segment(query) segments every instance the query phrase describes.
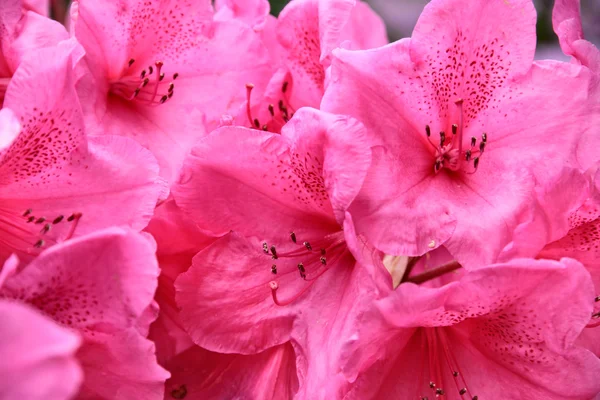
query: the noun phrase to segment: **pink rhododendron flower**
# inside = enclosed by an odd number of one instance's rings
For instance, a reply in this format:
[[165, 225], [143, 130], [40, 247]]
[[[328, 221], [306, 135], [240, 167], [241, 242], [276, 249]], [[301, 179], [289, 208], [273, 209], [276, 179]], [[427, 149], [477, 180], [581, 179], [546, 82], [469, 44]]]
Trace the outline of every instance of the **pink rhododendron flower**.
[[40, 400], [54, 399], [58, 400], [69, 399], [76, 394], [82, 379], [82, 374], [75, 357], [76, 352], [80, 344], [80, 339], [74, 332], [62, 327], [28, 306], [12, 301], [0, 300], [0, 318], [3, 322], [0, 326], [0, 373], [2, 377], [0, 381], [0, 399], [17, 399]]
[[[332, 50], [342, 44], [354, 49], [367, 49], [387, 44], [387, 38], [382, 20], [363, 1], [345, 0], [298, 0], [288, 3], [273, 26], [266, 27], [263, 37], [267, 43], [276, 62], [277, 69], [265, 89], [257, 85], [258, 93], [251, 94], [256, 82], [248, 87], [248, 97], [245, 110], [240, 113], [237, 119], [238, 124], [279, 133], [281, 128], [293, 115], [296, 110], [304, 106], [319, 107], [326, 84], [326, 71], [330, 64]], [[276, 37], [277, 41], [273, 43], [269, 42], [270, 36]]]
[[5, 260], [13, 251], [24, 261], [44, 248], [78, 234], [89, 232], [111, 225], [128, 225], [139, 230], [147, 223], [158, 198], [164, 190], [164, 184], [159, 180], [156, 162], [150, 153], [131, 140], [119, 137], [86, 138], [80, 106], [75, 92], [70, 54], [76, 50], [76, 42], [68, 41], [57, 46], [30, 53], [22, 62], [12, 80], [6, 95], [5, 106], [14, 112], [14, 118], [8, 109], [3, 109], [1, 119], [2, 144], [0, 154], [0, 259]]
[[293, 399], [298, 389], [298, 379], [296, 369], [296, 359], [293, 346], [288, 342], [254, 355], [224, 354], [210, 352], [196, 346], [184, 352], [176, 357], [168, 364], [168, 368], [172, 375], [166, 384], [166, 394], [172, 398], [211, 399], [233, 398], [248, 399]]
[[428, 288], [405, 283], [377, 303], [382, 317], [378, 319], [376, 311], [363, 315], [354, 335], [345, 339], [344, 351], [340, 355], [339, 368], [347, 378], [347, 384], [339, 389], [340, 397], [347, 399], [408, 398], [482, 399], [486, 398], [519, 399], [588, 399], [600, 392], [600, 360], [588, 351], [574, 345], [575, 339], [589, 320], [593, 290], [589, 275], [579, 262], [569, 259], [558, 261], [519, 259], [507, 264], [492, 265], [468, 272], [459, 279], [440, 288]]
[[185, 154], [197, 139], [216, 126], [221, 115], [236, 110], [245, 98], [245, 84], [249, 81], [261, 82], [268, 79], [269, 55], [258, 34], [240, 21], [213, 21], [213, 12], [209, 1], [172, 1], [159, 3], [139, 0], [101, 1], [75, 1], [72, 10], [72, 20], [76, 37], [86, 50], [85, 61], [92, 75], [92, 81], [82, 81], [79, 90], [88, 123], [92, 126], [89, 134], [117, 134], [133, 137], [156, 155], [162, 170], [161, 175], [169, 179], [176, 173]]
[[293, 322], [300, 313], [320, 313], [324, 322], [334, 318], [335, 310], [347, 307], [342, 296], [353, 280], [353, 267], [356, 262], [349, 249], [357, 246], [350, 220], [344, 217], [344, 209], [359, 189], [370, 160], [370, 153], [363, 141], [363, 127], [351, 118], [331, 115], [310, 109], [301, 109], [284, 128], [281, 135], [244, 128], [223, 127], [201, 140], [186, 160], [180, 181], [173, 189], [175, 200], [199, 225], [221, 233], [235, 230], [196, 255], [191, 268], [176, 280], [177, 300], [182, 309], [181, 320], [195, 343], [209, 350], [222, 352], [257, 353], [290, 340]]
[[12, 77], [25, 54], [38, 49], [55, 45], [60, 41], [68, 38], [67, 32], [63, 26], [57, 22], [44, 17], [34, 12], [23, 11], [29, 8], [28, 3], [17, 0], [4, 0], [0, 9], [0, 107], [3, 101], [5, 93]]
[[535, 11], [530, 0], [476, 2], [457, 0], [437, 0], [427, 4], [411, 38], [371, 51], [336, 50], [332, 70], [332, 79], [322, 104], [322, 109], [351, 115], [362, 121], [372, 133], [374, 150], [373, 164], [362, 190], [349, 210], [354, 218], [357, 230], [385, 252], [396, 255], [420, 255], [443, 244], [466, 267], [492, 262], [509, 242], [523, 215], [533, 212], [535, 184], [549, 184], [559, 179], [565, 165], [574, 164], [574, 148], [581, 123], [598, 112], [591, 108], [588, 96], [590, 73], [585, 67], [551, 61], [532, 63], [535, 46]]
[[144, 327], [141, 322], [153, 299], [158, 272], [153, 245], [147, 238], [137, 234], [114, 228], [63, 243], [45, 251], [37, 258], [18, 272], [11, 273], [0, 288], [0, 298], [17, 300], [31, 305], [60, 324], [78, 332], [83, 339], [82, 347], [76, 355], [84, 371], [84, 380], [79, 398], [100, 398], [104, 399], [125, 398], [162, 399], [164, 381], [169, 375], [156, 364], [153, 344], [145, 338], [141, 332], [148, 329], [149, 320]]

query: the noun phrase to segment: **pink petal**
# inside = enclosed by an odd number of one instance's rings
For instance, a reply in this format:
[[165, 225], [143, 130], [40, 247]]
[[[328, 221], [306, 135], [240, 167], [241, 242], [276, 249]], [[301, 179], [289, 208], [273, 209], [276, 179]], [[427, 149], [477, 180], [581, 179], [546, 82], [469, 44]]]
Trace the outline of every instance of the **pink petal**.
[[317, 133], [322, 136], [316, 138], [310, 137], [296, 145], [288, 137], [242, 128], [221, 128], [199, 142], [187, 158], [180, 180], [173, 188], [173, 194], [178, 205], [189, 214], [202, 227], [221, 234], [233, 228], [247, 235], [272, 236], [274, 230], [287, 238], [291, 230], [300, 235], [310, 231], [328, 232], [338, 230], [321, 173], [325, 162], [319, 143], [325, 139], [323, 131]]
[[82, 379], [82, 372], [75, 358], [75, 354], [81, 343], [78, 335], [58, 325], [28, 306], [18, 303], [4, 300], [0, 300], [0, 317], [2, 321], [0, 328], [0, 373], [2, 377], [0, 381], [0, 397], [4, 399], [29, 399], [33, 400], [58, 399], [70, 399], [76, 394]]
[[20, 299], [35, 306], [63, 325], [79, 329], [85, 332], [108, 331], [136, 326], [137, 322], [152, 301], [156, 287], [158, 269], [152, 244], [143, 236], [117, 228], [113, 228], [64, 243], [47, 250], [28, 265], [19, 273], [7, 279], [0, 292], [4, 297]]
[[21, 130], [21, 126], [17, 117], [9, 108], [4, 108], [0, 110], [0, 154], [5, 150], [11, 146], [17, 138]]
[[94, 337], [87, 339], [78, 353], [85, 375], [85, 380], [82, 386], [79, 398], [84, 399], [151, 399], [158, 400], [163, 399], [165, 381], [170, 374], [157, 364], [152, 342], [142, 337], [136, 330], [129, 329], [110, 335], [99, 334]]
[[226, 354], [213, 353], [196, 346], [179, 355], [168, 364], [168, 368], [172, 374], [166, 385], [167, 394], [174, 398], [183, 398], [185, 392], [189, 398], [208, 399], [236, 398], [245, 399], [290, 399], [294, 397], [298, 388], [298, 380], [296, 370], [296, 357], [292, 345], [288, 342], [281, 345], [270, 348], [258, 354], [252, 355]]

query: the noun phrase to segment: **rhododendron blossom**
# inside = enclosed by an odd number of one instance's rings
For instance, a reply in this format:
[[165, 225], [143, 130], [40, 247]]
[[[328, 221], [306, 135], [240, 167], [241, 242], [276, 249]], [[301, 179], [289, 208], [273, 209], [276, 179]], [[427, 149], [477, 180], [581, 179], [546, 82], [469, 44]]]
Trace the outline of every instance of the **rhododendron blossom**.
[[[599, 16], [580, 14], [580, 0], [555, 0], [552, 12], [535, 0], [428, 0], [418, 21], [409, 21], [417, 4], [389, 0], [0, 0], [0, 400], [146, 399], [341, 400], [548, 400], [600, 399], [600, 51], [587, 23]], [[411, 37], [399, 38], [406, 31], [389, 11], [414, 27]], [[533, 59], [547, 53], [567, 62]]]
[[[530, 1], [465, 2], [458, 0], [431, 1], [420, 17], [412, 37], [372, 51], [336, 50], [332, 70], [332, 79], [322, 105], [323, 109], [351, 115], [362, 121], [373, 132], [374, 162], [361, 192], [350, 209], [359, 232], [364, 233], [380, 250], [396, 255], [421, 255], [443, 243], [465, 267], [495, 261], [501, 251], [510, 241], [514, 231], [534, 199], [534, 186], [558, 180], [564, 164], [574, 164], [580, 123], [596, 116], [589, 100], [590, 71], [584, 67], [550, 61], [532, 63], [535, 46], [535, 12]], [[403, 223], [389, 224], [389, 218], [400, 218]], [[566, 96], [557, 96], [557, 90], [568, 92]]]

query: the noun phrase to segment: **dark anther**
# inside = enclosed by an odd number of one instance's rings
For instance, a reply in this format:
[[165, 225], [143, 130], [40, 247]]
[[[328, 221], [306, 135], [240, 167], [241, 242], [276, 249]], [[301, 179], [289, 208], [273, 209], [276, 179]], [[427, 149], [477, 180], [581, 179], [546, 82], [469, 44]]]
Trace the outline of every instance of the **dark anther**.
[[172, 92], [174, 89], [174, 83], [171, 82], [169, 85], [168, 92]]
[[435, 163], [434, 168], [435, 168], [435, 172], [437, 172], [441, 169], [442, 165], [441, 161], [437, 160]]
[[131, 65], [136, 61], [132, 58], [131, 58], [128, 63], [129, 67], [131, 67]]
[[429, 385], [429, 387], [433, 389], [434, 387], [435, 389], [435, 385], [436, 386], [434, 382], [430, 382]]
[[279, 110], [282, 111], [286, 108], [285, 107], [282, 100], [279, 100], [278, 105]]
[[64, 218], [64, 217], [65, 216], [61, 215], [57, 217], [53, 220], [52, 224], [57, 224], [61, 222]]
[[421, 400], [429, 400], [427, 396], [423, 397], [421, 397]]
[[483, 133], [482, 136], [482, 140], [483, 142], [487, 142], [487, 133]]
[[134, 97], [137, 97], [138, 93], [139, 95], [140, 90], [138, 87], [134, 92]]
[[176, 78], [180, 75], [178, 73], [174, 73], [173, 76], [173, 80], [178, 79]]
[[254, 122], [255, 127], [258, 128], [260, 127], [260, 123], [258, 119], [255, 118], [253, 122]]
[[478, 400], [478, 396], [474, 396], [473, 395], [472, 400]]
[[162, 104], [168, 100], [168, 96], [167, 95], [163, 95], [160, 100], [161, 105]]
[[485, 142], [482, 141], [480, 144], [479, 148], [481, 153], [483, 153], [485, 148]]
[[471, 139], [471, 147], [474, 147], [476, 144], [476, 139], [477, 138], [473, 137]]
[[150, 74], [154, 73], [153, 72], [153, 67], [151, 66], [148, 67], [149, 73]]
[[446, 132], [442, 131], [440, 133], [440, 146], [443, 146], [446, 138], [445, 133]]
[[269, 104], [268, 106], [268, 110], [272, 117], [274, 117], [275, 113], [274, 115], [274, 108], [273, 104]]
[[77, 218], [81, 217], [81, 213], [74, 213], [66, 219], [68, 220], [66, 221], [70, 222], [76, 219]]
[[162, 71], [159, 76], [159, 81], [162, 81], [164, 79], [165, 75]]
[[273, 244], [270, 248], [270, 253], [271, 251], [272, 257], [273, 259], [277, 259], [278, 258], [275, 246]]
[[42, 241], [41, 239], [37, 241], [34, 245], [34, 247], [39, 248], [43, 247], [45, 243], [43, 239]]
[[479, 168], [478, 167], [479, 161], [479, 157], [477, 157], [472, 161], [474, 161], [473, 164], [475, 169]]
[[327, 263], [326, 260], [327, 259], [323, 256], [320, 257], [320, 262], [324, 265], [328, 264]]
[[427, 124], [425, 128], [427, 137], [430, 137], [431, 133], [430, 126], [428, 125]]
[[467, 391], [467, 389], [466, 388], [462, 388], [459, 392], [459, 393], [461, 396], [465, 394]]
[[470, 161], [471, 157], [471, 151], [469, 150], [468, 149], [465, 153], [465, 157], [466, 161]]
[[168, 98], [171, 98], [173, 96], [174, 92], [172, 90], [170, 93], [169, 91]]
[[142, 87], [145, 87], [149, 82], [150, 81], [149, 78], [145, 78], [142, 83]]
[[23, 213], [23, 217], [25, 217], [32, 213], [32, 209], [30, 209], [32, 208], [28, 209]]
[[268, 131], [268, 126], [265, 124], [262, 124], [264, 125], [260, 128], [264, 131]]
[[32, 216], [28, 218], [27, 223], [29, 223], [33, 222], [36, 218], [35, 216]]
[[452, 127], [452, 134], [455, 135], [457, 134], [458, 126], [457, 124], [453, 124]]
[[454, 377], [458, 377], [459, 375], [460, 374], [456, 371], [454, 371], [453, 374]]
[[321, 248], [320, 251], [321, 255], [325, 256], [324, 255], [326, 254], [326, 250], [323, 248]]
[[309, 242], [305, 241], [304, 243], [303, 241], [303, 245], [310, 251], [312, 250], [312, 247]]
[[38, 218], [35, 222], [35, 224], [39, 224], [43, 223], [46, 219], [45, 217], [42, 217]]
[[592, 318], [596, 319], [600, 318], [600, 312], [592, 314]]
[[44, 234], [48, 232], [49, 230], [50, 232], [51, 226], [50, 224], [45, 224], [43, 228], [41, 229], [40, 234]]
[[182, 385], [178, 388], [172, 389], [170, 393], [172, 398], [177, 399], [184, 399], [187, 395], [188, 392], [187, 389], [186, 385]]
[[288, 82], [286, 81], [285, 81], [282, 86], [281, 92], [282, 91], [284, 94], [287, 90], [288, 86]]
[[298, 270], [302, 273], [306, 272], [305, 271], [305, 269], [303, 263], [299, 263], [297, 266]]
[[290, 235], [290, 237], [293, 243], [296, 243], [297, 241], [297, 240], [296, 236], [294, 232], [291, 232]]
[[271, 272], [274, 274], [277, 274], [277, 267], [274, 263], [271, 268]]
[[436, 392], [436, 395], [444, 395], [445, 393], [443, 389], [439, 388], [437, 388], [435, 392]]
[[146, 75], [146, 70], [143, 70], [140, 75], [140, 79], [144, 79]]
[[596, 302], [600, 302], [600, 295], [596, 297], [595, 297], [594, 301]]
[[263, 249], [263, 252], [267, 254], [269, 254], [268, 244], [265, 241], [262, 245]]

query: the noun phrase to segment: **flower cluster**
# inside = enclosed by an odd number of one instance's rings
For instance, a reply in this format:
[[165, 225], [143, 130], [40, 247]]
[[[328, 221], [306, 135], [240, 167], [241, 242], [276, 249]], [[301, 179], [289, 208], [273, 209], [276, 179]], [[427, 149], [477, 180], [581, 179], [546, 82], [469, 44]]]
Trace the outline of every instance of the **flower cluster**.
[[570, 62], [534, 59], [536, 14], [532, 0], [432, 0], [423, 11], [411, 37], [389, 44], [382, 20], [361, 0], [292, 0], [277, 18], [270, 16], [268, 0], [73, 0], [64, 25], [45, 16], [45, 1], [4, 0], [0, 15], [0, 399], [188, 399], [301, 400], [336, 399], [480, 400], [489, 399], [594, 399], [600, 390], [600, 51], [583, 37], [578, 0], [555, 0], [552, 25]]

